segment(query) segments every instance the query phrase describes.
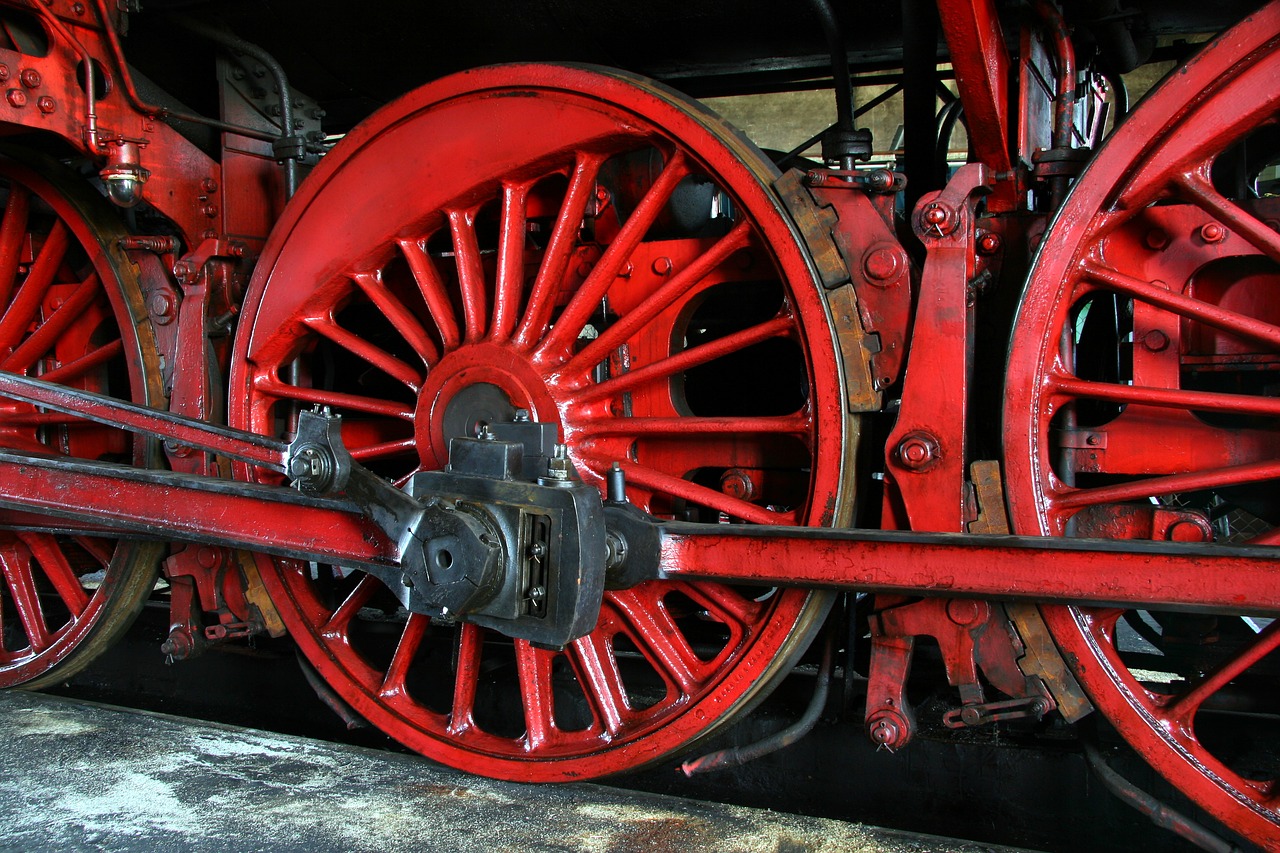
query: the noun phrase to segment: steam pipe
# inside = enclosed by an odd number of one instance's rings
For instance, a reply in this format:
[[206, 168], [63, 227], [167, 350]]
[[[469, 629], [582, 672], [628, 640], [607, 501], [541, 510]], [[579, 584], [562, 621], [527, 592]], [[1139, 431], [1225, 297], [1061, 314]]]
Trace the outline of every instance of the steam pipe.
[[[1058, 59], [1057, 87], [1052, 142], [1054, 149], [1065, 150], [1072, 148], [1075, 107], [1076, 103], [1077, 71], [1075, 54], [1069, 30], [1063, 17], [1056, 7], [1048, 0], [1037, 0], [1034, 8], [1047, 25]], [[1051, 205], [1054, 210], [1061, 206], [1068, 187], [1068, 178], [1063, 175], [1049, 178]]]
[[[96, 106], [96, 95], [94, 87], [92, 60], [88, 52], [66, 28], [49, 7], [35, 0], [31, 0], [30, 4], [41, 18], [62, 38], [69, 43], [78, 55], [85, 70], [86, 83], [84, 87], [86, 99], [85, 132], [85, 141], [91, 153], [96, 154], [98, 150]], [[103, 22], [107, 29], [112, 30], [104, 13]]]
[[[268, 52], [256, 45], [185, 16], [174, 16], [170, 19], [185, 29], [230, 49], [252, 57], [269, 70], [279, 91], [282, 125], [281, 139], [292, 140], [295, 134], [292, 95], [284, 69]], [[284, 156], [286, 198], [291, 198], [296, 191], [298, 179], [298, 162], [293, 156]]]
[[117, 68], [126, 96], [135, 109], [145, 114], [155, 117], [168, 117], [180, 121], [212, 127], [217, 130], [228, 132], [268, 142], [274, 141], [275, 135], [254, 129], [146, 102], [137, 90], [129, 70], [117, 32], [110, 22], [105, 0], [94, 0], [103, 23], [108, 45]]
[[854, 102], [846, 47], [842, 32], [829, 0], [810, 0], [810, 5], [817, 14], [827, 42], [831, 58], [832, 70], [837, 110], [836, 128], [842, 131], [854, 131]]

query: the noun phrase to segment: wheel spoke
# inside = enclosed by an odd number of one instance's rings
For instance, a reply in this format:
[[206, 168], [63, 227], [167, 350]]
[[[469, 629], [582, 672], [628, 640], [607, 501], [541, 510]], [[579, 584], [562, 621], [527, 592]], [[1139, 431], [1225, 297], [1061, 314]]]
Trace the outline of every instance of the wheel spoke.
[[744, 595], [730, 586], [718, 583], [700, 583], [696, 586], [684, 582], [673, 585], [673, 589], [702, 604], [717, 615], [725, 624], [745, 629], [759, 620], [763, 607], [761, 603]]
[[1206, 176], [1199, 170], [1178, 176], [1177, 184], [1183, 196], [1245, 238], [1249, 243], [1275, 261], [1280, 263], [1280, 234], [1218, 192]]
[[108, 567], [112, 558], [112, 551], [108, 544], [100, 540], [82, 536], [73, 537], [76, 542], [82, 549], [96, 560], [104, 569]]
[[0, 350], [16, 347], [22, 336], [35, 319], [44, 297], [65, 257], [71, 239], [67, 226], [59, 219], [52, 228], [27, 276], [18, 288], [16, 294], [0, 319]]
[[627, 702], [616, 660], [604, 631], [598, 630], [573, 642], [570, 647], [570, 652], [574, 659], [579, 680], [606, 732], [610, 737], [616, 736], [623, 728], [626, 714]]
[[26, 187], [19, 184], [10, 183], [9, 193], [0, 227], [0, 305], [7, 304], [16, 282], [28, 222], [30, 194]]
[[449, 293], [433, 261], [426, 251], [427, 237], [416, 240], [399, 240], [398, 242], [431, 316], [440, 334], [445, 352], [458, 348], [461, 342], [461, 335]]
[[364, 412], [412, 422], [414, 412], [395, 403], [375, 398], [291, 385], [269, 376], [263, 375], [258, 378], [255, 387], [262, 392], [276, 397]]
[[360, 336], [341, 327], [331, 315], [304, 319], [304, 324], [335, 344], [351, 353], [405, 385], [416, 393], [421, 387], [423, 380], [422, 374], [411, 366]]
[[480, 250], [475, 230], [476, 208], [466, 210], [448, 210], [446, 214], [452, 238], [465, 326], [465, 342], [473, 343], [484, 337], [487, 314], [485, 286], [485, 278]]
[[572, 373], [585, 370], [607, 358], [610, 351], [623, 344], [660, 313], [672, 305], [690, 289], [703, 280], [734, 253], [747, 245], [751, 234], [749, 222], [742, 221], [693, 262], [648, 296], [635, 308], [603, 332], [565, 365], [565, 373]]
[[32, 651], [38, 654], [49, 646], [51, 638], [35, 584], [32, 567], [32, 556], [25, 544], [15, 541], [0, 549], [0, 573], [8, 585], [12, 599]]
[[458, 627], [458, 648], [457, 669], [453, 677], [453, 705], [449, 715], [449, 734], [459, 734], [475, 725], [476, 689], [480, 682], [480, 654], [484, 647], [484, 629], [479, 626], [464, 623]]
[[794, 327], [794, 320], [787, 316], [782, 316], [707, 343], [688, 349], [602, 382], [586, 386], [570, 395], [569, 399], [577, 404], [619, 394], [649, 382], [661, 380], [739, 351], [768, 339], [788, 335]]
[[[321, 628], [321, 632], [327, 637], [349, 643], [352, 622], [361, 608], [365, 606], [381, 586], [381, 582], [371, 575], [364, 574], [337, 609], [333, 611]], [[309, 571], [304, 566], [301, 571]], [[329, 570], [325, 567], [320, 570]]]
[[59, 338], [89, 307], [100, 293], [100, 283], [96, 273], [91, 273], [89, 277], [78, 286], [62, 305], [55, 309], [47, 319], [0, 364], [0, 369], [12, 372], [24, 372], [41, 356], [54, 346]]
[[1204, 701], [1221, 689], [1280, 646], [1280, 619], [1269, 624], [1246, 650], [1224, 663], [1177, 700], [1169, 709], [1169, 716], [1190, 725], [1193, 717]]
[[496, 341], [506, 341], [512, 333], [519, 318], [520, 299], [523, 293], [525, 278], [524, 262], [527, 221], [527, 204], [531, 183], [507, 183], [503, 187], [493, 322], [489, 337]]
[[116, 357], [122, 355], [124, 350], [123, 341], [116, 340], [92, 350], [81, 357], [41, 374], [40, 378], [48, 382], [67, 383], [80, 378]]
[[584, 424], [580, 434], [586, 439], [607, 436], [634, 436], [638, 437], [667, 436], [683, 437], [695, 440], [700, 436], [715, 435], [753, 435], [770, 434], [807, 436], [811, 428], [810, 418], [804, 414], [772, 417], [642, 417], [601, 419]]
[[1280, 417], [1280, 399], [1236, 394], [1113, 384], [1082, 380], [1060, 374], [1051, 374], [1046, 381], [1046, 387], [1050, 392], [1069, 398], [1081, 398], [1103, 400], [1124, 404], [1128, 403], [1190, 411], [1210, 411]]
[[588, 449], [581, 453], [591, 463], [592, 470], [607, 471], [616, 460], [626, 476], [627, 482], [652, 491], [663, 493], [725, 513], [730, 516], [758, 524], [795, 524], [796, 516], [792, 512], [776, 512], [678, 477], [626, 460], [617, 460], [598, 455]]
[[388, 457], [413, 452], [416, 447], [416, 439], [411, 437], [403, 439], [382, 442], [361, 447], [350, 447], [349, 451], [352, 458], [359, 461]]
[[634, 644], [644, 652], [651, 663], [687, 696], [696, 692], [700, 682], [698, 671], [705, 667], [666, 608], [659, 601], [657, 607], [651, 593], [646, 594], [636, 590], [626, 590], [613, 593], [612, 602], [622, 617], [632, 630], [625, 632]]
[[1257, 482], [1280, 477], [1280, 461], [1270, 460], [1246, 465], [1220, 467], [1199, 471], [1148, 478], [1115, 485], [1060, 491], [1052, 497], [1052, 504], [1059, 509], [1074, 509], [1092, 505], [1116, 503], [1174, 494]]
[[1167, 290], [1155, 284], [1123, 273], [1092, 261], [1086, 261], [1082, 270], [1088, 278], [1160, 308], [1238, 336], [1263, 343], [1275, 348], [1280, 348], [1280, 327], [1254, 318]]
[[534, 648], [527, 640], [516, 640], [514, 644], [520, 689], [523, 700], [526, 728], [526, 745], [528, 750], [535, 751], [549, 744], [555, 734], [554, 713], [554, 702], [551, 679], [554, 654], [548, 651]]
[[527, 302], [524, 317], [513, 340], [517, 347], [526, 349], [542, 337], [548, 328], [555, 305], [555, 297], [560, 287], [573, 256], [586, 207], [594, 192], [596, 177], [606, 157], [599, 153], [578, 152], [569, 185]]
[[484, 629], [472, 624], [464, 623], [459, 626], [457, 658], [452, 704], [448, 727], [449, 733], [458, 733], [473, 727], [477, 688], [482, 676], [481, 665]]
[[432, 367], [439, 359], [439, 352], [420, 322], [404, 305], [401, 301], [388, 290], [379, 273], [358, 273], [351, 276], [352, 280], [383, 314], [396, 330], [405, 340], [428, 368]]
[[406, 676], [426, 634], [430, 623], [427, 616], [417, 613], [410, 613], [381, 686], [378, 692], [380, 696], [386, 699], [398, 699], [407, 698], [406, 684]]
[[620, 231], [570, 300], [536, 352], [535, 359], [543, 364], [550, 360], [563, 361], [588, 319], [597, 309], [603, 296], [613, 284], [627, 260], [656, 220], [678, 183], [689, 174], [689, 166], [683, 153], [677, 149], [667, 160], [661, 172], [623, 225]]
[[64, 554], [57, 545], [53, 537], [48, 534], [28, 532], [18, 532], [17, 536], [27, 547], [32, 555], [52, 584], [74, 618], [79, 618], [88, 607], [89, 598], [81, 583]]

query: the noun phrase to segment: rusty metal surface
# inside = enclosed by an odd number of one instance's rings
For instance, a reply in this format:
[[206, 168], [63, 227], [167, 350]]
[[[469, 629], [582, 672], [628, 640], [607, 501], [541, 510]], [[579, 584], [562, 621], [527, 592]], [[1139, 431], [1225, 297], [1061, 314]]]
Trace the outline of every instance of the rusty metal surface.
[[956, 851], [960, 853], [1014, 849], [899, 832], [837, 821], [647, 794], [621, 792], [593, 785], [535, 786], [484, 780], [400, 755], [19, 692], [0, 693], [0, 734], [7, 746], [0, 764], [0, 848], [114, 851], [174, 849], [352, 851], [450, 850], [717, 851]]

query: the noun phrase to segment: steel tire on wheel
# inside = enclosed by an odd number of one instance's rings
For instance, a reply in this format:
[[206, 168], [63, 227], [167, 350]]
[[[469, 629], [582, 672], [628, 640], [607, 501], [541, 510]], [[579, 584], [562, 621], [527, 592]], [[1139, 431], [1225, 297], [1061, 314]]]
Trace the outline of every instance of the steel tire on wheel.
[[[358, 460], [395, 481], [445, 464], [448, 439], [526, 409], [534, 420], [555, 423], [582, 478], [599, 485], [612, 462], [623, 464], [633, 502], [655, 513], [723, 522], [839, 524], [850, 501], [842, 481], [848, 439], [842, 385], [824, 302], [794, 225], [769, 187], [777, 172], [753, 147], [708, 111], [646, 80], [597, 68], [532, 65], [482, 69], [445, 78], [392, 103], [352, 132], [306, 181], [274, 232], [250, 287], [232, 363], [231, 425], [283, 436], [297, 407], [325, 404], [344, 415], [344, 439]], [[608, 592], [597, 630], [557, 654], [468, 625], [454, 626], [403, 613], [375, 579], [328, 568], [280, 561], [263, 576], [274, 601], [306, 656], [345, 700], [385, 732], [430, 757], [476, 773], [531, 782], [595, 777], [639, 767], [682, 750], [748, 709], [807, 646], [829, 608], [830, 596], [805, 590], [750, 591], [719, 584], [657, 583]]]
[[[1015, 529], [1025, 534], [1106, 536], [1104, 520], [1128, 513], [1184, 513], [1166, 535], [1177, 539], [1203, 536], [1213, 518], [1219, 538], [1226, 531], [1217, 510], [1247, 506], [1274, 519], [1275, 482], [1279, 475], [1276, 396], [1259, 377], [1280, 362], [1280, 239], [1274, 202], [1241, 192], [1228, 167], [1263, 152], [1274, 164], [1274, 127], [1280, 108], [1280, 5], [1273, 4], [1218, 38], [1144, 100], [1095, 157], [1052, 224], [1036, 257], [1012, 338], [1006, 388], [1005, 430], [1008, 497]], [[1275, 696], [1277, 623], [1228, 615], [1190, 623], [1185, 617], [1080, 607], [1045, 607], [1043, 611], [1056, 641], [1096, 705], [1132, 747], [1183, 793], [1237, 832], [1269, 848], [1280, 846], [1280, 770], [1270, 758], [1277, 733], [1266, 698]], [[1270, 716], [1249, 723], [1269, 731], [1250, 747], [1239, 738], [1247, 719], [1230, 717], [1242, 701]], [[1263, 533], [1253, 544], [1272, 544], [1277, 536]]]
[[[79, 181], [61, 173], [61, 164], [12, 150], [0, 158], [0, 306], [0, 370], [14, 371], [147, 404], [162, 402], [157, 355], [137, 277], [118, 244], [124, 233], [105, 201]], [[129, 627], [155, 582], [161, 545], [5, 528], [0, 535], [0, 686], [37, 688], [61, 681], [84, 668]], [[155, 446], [117, 430], [21, 404], [0, 404], [0, 448], [142, 464], [154, 462]]]

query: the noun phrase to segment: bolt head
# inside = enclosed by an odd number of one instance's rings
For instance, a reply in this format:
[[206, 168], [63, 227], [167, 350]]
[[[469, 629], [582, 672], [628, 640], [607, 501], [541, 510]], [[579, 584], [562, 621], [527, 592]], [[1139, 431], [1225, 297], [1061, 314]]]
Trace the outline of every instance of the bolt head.
[[40, 96], [37, 101], [37, 106], [40, 112], [47, 115], [53, 113], [56, 108], [56, 102], [51, 96]]
[[722, 492], [737, 499], [750, 501], [755, 495], [755, 483], [749, 474], [745, 471], [736, 468], [726, 471], [721, 478], [721, 488]]
[[936, 439], [927, 433], [917, 432], [908, 435], [902, 439], [897, 448], [897, 457], [901, 464], [909, 470], [918, 471], [928, 468], [940, 457], [940, 448]]
[[1210, 222], [1202, 226], [1199, 232], [1202, 239], [1207, 243], [1212, 244], [1220, 242], [1226, 238], [1228, 232], [1222, 225], [1216, 222]]
[[1159, 330], [1154, 329], [1147, 332], [1142, 339], [1142, 345], [1151, 352], [1156, 353], [1164, 351], [1170, 345], [1170, 339], [1165, 333]]
[[659, 257], [653, 261], [652, 266], [653, 272], [658, 275], [667, 275], [673, 270], [673, 264], [670, 258], [664, 257]]
[[21, 108], [25, 106], [27, 102], [27, 96], [26, 92], [20, 89], [14, 88], [8, 90], [6, 95], [8, 103], [15, 108]]
[[1002, 239], [999, 234], [992, 232], [983, 232], [978, 239], [977, 248], [980, 253], [986, 255], [995, 255], [1002, 247]]
[[874, 723], [869, 730], [869, 735], [872, 741], [882, 746], [891, 747], [895, 745], [900, 738], [900, 732], [896, 724], [889, 720], [882, 718]]
[[27, 88], [32, 89], [39, 87], [41, 83], [41, 77], [38, 71], [31, 68], [21, 70], [19, 78], [22, 85]]
[[899, 276], [905, 264], [905, 260], [899, 250], [889, 246], [879, 246], [868, 252], [863, 261], [863, 271], [871, 281], [887, 282]]

